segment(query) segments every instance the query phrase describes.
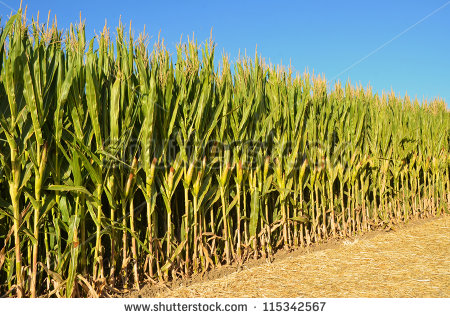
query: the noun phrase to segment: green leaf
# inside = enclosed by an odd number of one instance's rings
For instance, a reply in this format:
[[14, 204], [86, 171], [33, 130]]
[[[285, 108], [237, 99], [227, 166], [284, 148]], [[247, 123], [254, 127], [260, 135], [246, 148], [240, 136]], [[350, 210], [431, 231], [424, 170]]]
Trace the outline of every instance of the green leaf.
[[45, 190], [56, 191], [62, 191], [73, 192], [82, 193], [87, 195], [91, 197], [92, 196], [93, 196], [85, 187], [81, 186], [77, 186], [61, 185], [50, 185], [46, 187], [44, 187]]
[[309, 222], [309, 218], [306, 216], [298, 216], [290, 218], [291, 221], [293, 221], [301, 223], [307, 223]]
[[180, 254], [184, 247], [186, 243], [186, 239], [185, 241], [181, 242], [173, 253], [170, 257], [170, 261], [169, 259], [164, 266], [161, 269], [162, 272], [165, 272], [170, 269], [170, 268], [175, 260], [176, 257]]

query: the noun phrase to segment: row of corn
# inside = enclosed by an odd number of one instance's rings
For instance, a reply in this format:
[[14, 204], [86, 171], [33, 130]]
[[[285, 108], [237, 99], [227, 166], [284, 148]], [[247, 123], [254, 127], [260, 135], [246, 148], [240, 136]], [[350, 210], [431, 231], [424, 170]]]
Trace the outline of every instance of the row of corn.
[[241, 264], [250, 258], [271, 258], [276, 250], [307, 246], [335, 238], [350, 236], [411, 219], [450, 213], [449, 145], [450, 114], [444, 101], [420, 102], [394, 95], [377, 94], [358, 86], [336, 84], [332, 88], [322, 77], [293, 75], [290, 69], [268, 66], [257, 54], [254, 59], [243, 57], [231, 65], [226, 55], [215, 65], [212, 41], [199, 46], [193, 40], [177, 45], [176, 55], [170, 55], [161, 40], [149, 51], [144, 33], [136, 39], [120, 25], [113, 40], [107, 28], [87, 44], [84, 24], [80, 22], [63, 33], [53, 24], [33, 20], [29, 25], [20, 11], [6, 22], [1, 31], [0, 48], [0, 294], [22, 297], [53, 296], [62, 297], [106, 295], [124, 289], [139, 288], [141, 283], [162, 281], [194, 275], [225, 264]]

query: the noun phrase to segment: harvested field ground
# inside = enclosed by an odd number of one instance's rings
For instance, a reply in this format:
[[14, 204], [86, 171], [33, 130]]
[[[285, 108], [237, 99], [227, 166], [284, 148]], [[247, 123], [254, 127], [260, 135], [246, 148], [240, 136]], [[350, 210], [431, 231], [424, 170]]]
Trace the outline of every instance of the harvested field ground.
[[140, 292], [128, 295], [132, 297], [233, 297], [373, 297], [450, 297], [450, 216], [413, 221], [406, 225], [399, 225], [388, 231], [376, 231], [359, 237], [331, 242], [308, 249], [299, 250], [289, 253], [284, 252], [276, 254], [274, 262], [268, 263], [264, 260], [254, 263], [244, 264], [243, 269], [237, 272], [236, 267], [223, 267], [202, 278], [194, 278], [189, 281], [174, 282], [171, 287], [146, 286]]

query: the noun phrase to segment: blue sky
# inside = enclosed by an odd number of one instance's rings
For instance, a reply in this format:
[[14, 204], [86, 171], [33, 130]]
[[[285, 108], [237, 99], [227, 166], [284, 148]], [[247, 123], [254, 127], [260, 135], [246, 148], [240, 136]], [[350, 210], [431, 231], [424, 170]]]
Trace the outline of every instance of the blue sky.
[[[50, 0], [24, 1], [28, 6], [28, 16], [35, 15], [39, 9], [41, 18], [46, 17], [49, 10], [58, 17], [58, 27], [67, 28], [71, 22], [78, 21], [80, 10], [86, 25], [88, 39], [102, 29], [106, 19], [113, 32], [121, 16], [122, 22], [128, 23], [132, 19], [133, 30], [140, 32], [146, 24], [146, 30], [155, 41], [160, 30], [170, 51], [174, 52], [181, 35], [186, 36], [194, 33], [199, 42], [208, 39], [212, 27], [219, 57], [224, 50], [234, 60], [238, 55], [239, 49], [253, 57], [257, 44], [259, 53], [274, 64], [291, 62], [296, 71], [302, 72], [307, 68], [311, 71], [324, 74], [328, 80], [336, 77], [344, 82], [349, 78], [353, 83], [370, 84], [377, 92], [393, 90], [402, 96], [406, 92], [413, 97], [423, 98], [442, 97], [449, 103], [450, 97], [450, 1], [444, 0], [412, 1], [323, 1], [225, 1], [174, 1], [169, 3], [165, 1], [110, 1], [96, 0], [60, 1]], [[11, 11], [8, 7], [18, 8], [20, 0], [0, 0], [0, 14], [4, 19]], [[344, 73], [340, 73], [390, 40], [392, 41]], [[442, 6], [443, 8], [413, 27], [419, 21]], [[407, 32], [392, 40], [408, 28]]]

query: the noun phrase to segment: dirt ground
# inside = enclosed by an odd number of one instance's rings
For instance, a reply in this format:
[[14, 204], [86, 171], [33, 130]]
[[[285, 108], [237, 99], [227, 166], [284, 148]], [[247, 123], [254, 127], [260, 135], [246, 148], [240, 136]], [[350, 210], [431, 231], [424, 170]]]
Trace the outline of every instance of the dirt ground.
[[239, 271], [235, 266], [223, 267], [210, 273], [205, 277], [199, 277], [186, 281], [174, 282], [171, 287], [160, 285], [146, 286], [140, 292], [128, 295], [132, 297], [197, 297], [201, 298], [218, 297], [230, 298], [255, 297], [369, 297], [450, 297], [450, 216], [414, 221], [386, 231], [380, 230], [359, 237], [332, 242], [307, 249], [300, 249], [291, 253], [281, 252], [275, 255], [275, 260], [271, 263], [261, 260], [257, 262], [246, 264]]

